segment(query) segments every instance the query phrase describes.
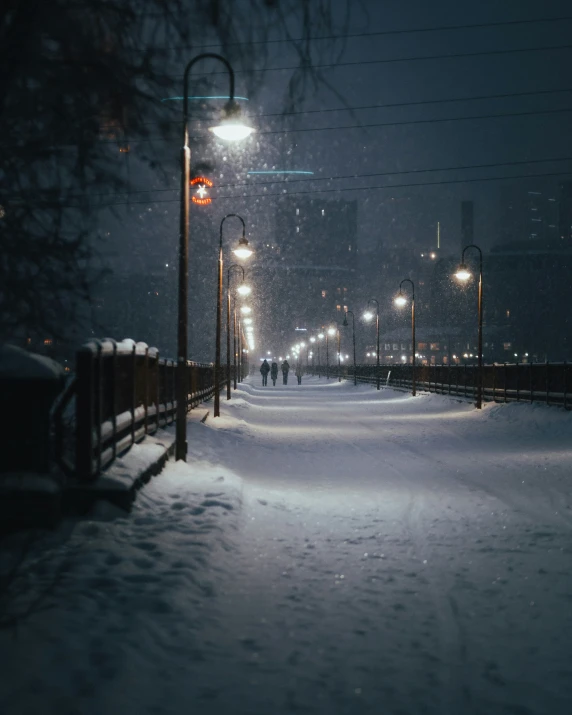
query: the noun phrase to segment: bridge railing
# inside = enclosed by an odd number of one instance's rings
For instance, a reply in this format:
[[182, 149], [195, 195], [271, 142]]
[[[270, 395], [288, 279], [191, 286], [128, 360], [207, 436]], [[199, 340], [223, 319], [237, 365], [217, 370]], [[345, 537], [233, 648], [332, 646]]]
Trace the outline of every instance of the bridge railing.
[[[109, 339], [90, 341], [77, 352], [75, 378], [62, 397], [55, 413], [56, 458], [65, 471], [81, 481], [92, 481], [118, 456], [145, 437], [174, 422], [176, 414], [176, 364], [174, 360], [161, 357], [158, 350], [130, 340], [119, 342]], [[214, 394], [214, 366], [187, 361], [184, 378], [186, 386], [187, 412]], [[221, 370], [221, 388], [225, 386], [228, 378], [224, 366]]]
[[[483, 400], [501, 402], [517, 401], [540, 402], [572, 409], [572, 364], [565, 362], [547, 362], [541, 363], [496, 363], [483, 365]], [[470, 398], [476, 398], [478, 374], [478, 365], [449, 365], [416, 365], [416, 389]], [[412, 389], [412, 365], [380, 365], [379, 370], [380, 384], [403, 389]], [[356, 365], [356, 381], [375, 384], [378, 376], [376, 365]], [[329, 368], [329, 377], [353, 379], [354, 373], [352, 364], [339, 367], [335, 365]], [[327, 372], [325, 366], [314, 367], [315, 373], [325, 376]]]

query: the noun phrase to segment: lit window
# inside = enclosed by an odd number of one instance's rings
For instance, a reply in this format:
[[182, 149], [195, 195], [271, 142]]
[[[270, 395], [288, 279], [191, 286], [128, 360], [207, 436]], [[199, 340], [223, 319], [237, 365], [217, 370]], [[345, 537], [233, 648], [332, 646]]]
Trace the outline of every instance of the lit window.
[[339, 304], [336, 305], [336, 309], [339, 313], [341, 310], [341, 305]]
[[327, 296], [327, 292], [326, 290], [322, 290], [321, 292], [322, 296], [322, 298], [326, 298]]
[[296, 214], [298, 217], [299, 213], [299, 208], [296, 208]]
[[299, 229], [300, 230], [298, 226], [296, 228], [296, 233], [299, 233]]
[[342, 306], [344, 307], [344, 312], [347, 312], [348, 310], [348, 306], [346, 305]]
[[336, 289], [337, 294], [341, 294], [341, 289], [342, 288], [338, 287]]
[[347, 293], [347, 289], [348, 291], [347, 287], [344, 287], [343, 289], [344, 293]]
[[419, 342], [418, 345], [418, 349], [419, 351], [426, 350], [427, 348], [427, 343], [423, 342]]
[[43, 344], [47, 346], [52, 345], [53, 340], [49, 338], [45, 338], [47, 339], [44, 339]]
[[323, 208], [321, 211], [321, 215], [324, 216], [325, 216], [325, 211]]
[[351, 243], [348, 248], [348, 252], [349, 250], [351, 253], [352, 248]]
[[504, 350], [510, 350], [512, 346], [512, 343], [510, 342], [504, 342], [503, 345]]
[[430, 343], [430, 350], [434, 351], [438, 351], [440, 348], [440, 347], [439, 343], [435, 342], [437, 343]]
[[509, 318], [510, 316], [510, 310], [507, 309], [506, 312], [506, 317]]

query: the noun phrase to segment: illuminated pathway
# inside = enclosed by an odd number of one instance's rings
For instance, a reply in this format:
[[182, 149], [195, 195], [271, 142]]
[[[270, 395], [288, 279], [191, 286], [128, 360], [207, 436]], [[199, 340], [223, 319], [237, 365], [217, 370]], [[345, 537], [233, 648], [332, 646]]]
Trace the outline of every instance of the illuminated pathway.
[[[24, 658], [36, 685], [5, 701], [28, 713], [76, 713], [60, 694], [83, 684], [81, 715], [197, 712], [236, 715], [327, 714], [567, 715], [572, 711], [571, 446], [572, 414], [539, 405], [488, 405], [479, 413], [469, 404], [434, 395], [414, 398], [400, 392], [306, 378], [304, 384], [261, 388], [259, 379], [243, 384], [217, 420], [189, 426], [190, 465], [171, 465], [147, 486], [129, 517], [80, 525], [65, 546], [79, 555], [65, 583], [66, 600], [47, 615], [39, 614], [22, 633], [6, 681], [26, 686], [17, 658]], [[74, 663], [63, 684], [58, 665]]]

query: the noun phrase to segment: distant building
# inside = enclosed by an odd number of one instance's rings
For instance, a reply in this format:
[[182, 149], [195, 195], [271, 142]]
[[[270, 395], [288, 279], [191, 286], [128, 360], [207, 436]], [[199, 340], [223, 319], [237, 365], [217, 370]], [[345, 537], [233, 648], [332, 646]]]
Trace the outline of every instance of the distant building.
[[525, 191], [510, 186], [501, 192], [500, 221], [500, 242], [505, 243], [517, 241], [539, 241], [547, 243], [554, 243], [559, 237], [559, 201], [555, 191], [548, 191], [542, 188], [531, 188]]
[[268, 334], [281, 334], [285, 350], [295, 337], [297, 328], [309, 328], [342, 321], [344, 312], [351, 304], [357, 264], [357, 201], [316, 199], [299, 196], [283, 198], [277, 210], [274, 236], [262, 244], [258, 251], [260, 278], [256, 281], [263, 295], [264, 317]]
[[560, 184], [559, 191], [559, 238], [566, 243], [566, 245], [572, 246], [572, 182], [568, 181]]

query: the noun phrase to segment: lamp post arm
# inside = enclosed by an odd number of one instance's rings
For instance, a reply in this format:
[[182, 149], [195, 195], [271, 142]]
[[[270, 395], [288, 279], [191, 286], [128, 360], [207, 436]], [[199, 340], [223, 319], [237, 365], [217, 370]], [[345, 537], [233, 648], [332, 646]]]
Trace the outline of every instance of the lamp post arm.
[[224, 223], [228, 218], [232, 217], [236, 217], [241, 221], [242, 225], [242, 235], [244, 239], [246, 231], [244, 219], [239, 215], [234, 213], [230, 213], [225, 215], [221, 221], [220, 226], [219, 247], [222, 251], [223, 233], [223, 227]]
[[230, 64], [225, 58], [218, 54], [214, 53], [202, 53], [190, 60], [186, 66], [184, 74], [183, 119], [184, 117], [184, 130], [185, 146], [187, 141], [188, 108], [188, 83], [191, 69], [196, 62], [203, 59], [216, 59], [224, 64], [229, 74], [229, 101], [234, 101], [235, 83], [234, 72]]

